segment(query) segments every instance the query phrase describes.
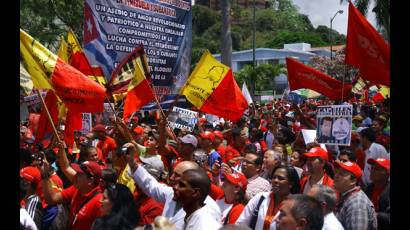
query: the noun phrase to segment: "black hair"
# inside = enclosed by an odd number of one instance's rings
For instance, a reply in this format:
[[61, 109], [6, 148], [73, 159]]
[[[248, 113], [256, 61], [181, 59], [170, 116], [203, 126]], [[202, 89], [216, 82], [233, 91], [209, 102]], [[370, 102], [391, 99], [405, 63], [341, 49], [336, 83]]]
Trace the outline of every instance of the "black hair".
[[342, 155], [347, 155], [349, 160], [349, 161], [354, 162], [356, 162], [356, 156], [354, 152], [350, 149], [348, 148], [346, 148], [342, 150], [341, 151], [339, 155], [339, 156]]
[[263, 162], [263, 157], [256, 153], [250, 152], [246, 152], [245, 156], [247, 154], [251, 154], [256, 156], [256, 158], [254, 164], [259, 167], [260, 166], [262, 166]]
[[235, 138], [236, 137], [241, 136], [241, 129], [239, 128], [234, 128], [231, 133], [233, 138], [234, 140]]
[[[282, 128], [278, 131], [281, 132], [282, 132], [284, 136], [284, 140], [282, 142], [284, 143], [279, 143], [284, 145], [289, 144], [295, 141], [296, 137], [296, 135], [290, 130], [292, 129], [286, 128]], [[277, 140], [280, 142], [282, 141]]]
[[293, 217], [297, 220], [301, 218], [305, 218], [307, 222], [307, 229], [312, 230], [321, 230], [323, 226], [324, 222], [324, 216], [322, 208], [320, 202], [314, 198], [307, 195], [300, 194], [290, 195], [289, 199], [295, 201], [290, 211]]
[[26, 196], [29, 189], [31, 185], [28, 181], [21, 177], [20, 178], [20, 201], [24, 199], [25, 195]]
[[362, 130], [361, 130], [360, 134], [361, 136], [367, 138], [371, 143], [372, 141], [372, 143], [376, 141], [376, 134], [373, 128], [366, 128]]
[[256, 135], [255, 133], [255, 138], [256, 140], [260, 140], [263, 139], [263, 134], [262, 130], [257, 130]]
[[279, 169], [285, 169], [289, 183], [292, 185], [290, 191], [291, 194], [295, 194], [300, 193], [301, 188], [300, 185], [300, 181], [299, 176], [297, 172], [293, 166], [279, 165], [273, 170], [270, 176], [271, 181], [272, 180], [274, 173]]
[[111, 212], [107, 215], [96, 219], [94, 223], [93, 229], [103, 230], [116, 229], [122, 229], [131, 230], [135, 228], [138, 224], [140, 220], [140, 216], [137, 210], [138, 210], [134, 201], [133, 195], [127, 186], [118, 183], [106, 187], [105, 192], [107, 190], [108, 198], [112, 204]]
[[101, 179], [103, 179], [107, 186], [114, 184], [115, 184], [118, 178], [118, 176], [116, 172], [113, 168], [107, 168], [102, 170]]
[[30, 166], [33, 161], [34, 160], [32, 156], [33, 156], [33, 152], [27, 149], [20, 148], [20, 161], [23, 165], [23, 167]]
[[92, 150], [94, 150], [98, 151], [96, 147], [92, 146], [83, 146], [80, 151], [79, 156], [78, 163], [80, 164], [85, 161], [87, 161], [88, 156]]
[[210, 191], [211, 182], [207, 174], [202, 168], [197, 168], [199, 169], [193, 169], [187, 170], [182, 174], [188, 177], [187, 181], [192, 188], [199, 188], [200, 190], [200, 203], [203, 203], [208, 195]]
[[245, 144], [244, 151], [246, 153], [252, 153], [256, 154], [257, 153], [257, 149], [255, 145], [253, 144], [247, 144], [246, 146]]
[[56, 160], [56, 156], [55, 152], [51, 149], [48, 149], [44, 151], [45, 156], [47, 161], [50, 165], [54, 163]]

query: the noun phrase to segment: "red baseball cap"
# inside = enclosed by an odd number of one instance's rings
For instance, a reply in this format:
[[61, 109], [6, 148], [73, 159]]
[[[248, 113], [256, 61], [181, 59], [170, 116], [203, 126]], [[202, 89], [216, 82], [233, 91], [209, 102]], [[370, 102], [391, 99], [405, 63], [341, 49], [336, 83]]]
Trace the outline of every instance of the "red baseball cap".
[[209, 140], [214, 141], [215, 136], [213, 132], [207, 131], [200, 133], [200, 137], [206, 139], [211, 139]]
[[307, 157], [319, 157], [326, 161], [328, 161], [328, 154], [323, 148], [319, 147], [315, 147], [308, 150], [310, 151], [303, 154], [303, 155]]
[[220, 139], [224, 139], [223, 134], [219, 131], [217, 130], [213, 132], [214, 136], [220, 138]]
[[20, 170], [20, 177], [21, 177], [28, 181], [28, 182], [33, 183], [37, 185], [41, 180], [41, 174], [38, 168], [32, 166], [28, 166]]
[[144, 128], [140, 126], [138, 126], [133, 129], [133, 130], [136, 134], [140, 135], [144, 134]]
[[390, 171], [390, 160], [382, 158], [377, 158], [376, 160], [371, 158], [367, 160], [367, 163], [372, 165], [376, 164], [384, 168], [389, 171]]
[[99, 178], [103, 177], [102, 176], [102, 172], [101, 168], [99, 164], [93, 161], [86, 161], [81, 164], [81, 165], [73, 163], [71, 166], [77, 173], [81, 173], [93, 176]]
[[362, 171], [360, 167], [355, 163], [348, 161], [343, 163], [338, 161], [335, 161], [334, 164], [335, 167], [340, 167], [345, 170], [353, 174], [358, 180], [360, 179], [362, 175]]
[[229, 147], [227, 147], [225, 151], [226, 151], [225, 154], [225, 162], [227, 162], [232, 159], [236, 157], [239, 157], [240, 155], [239, 151], [236, 150], [236, 149]]
[[246, 176], [245, 178], [244, 174], [237, 172], [235, 172], [231, 174], [224, 174], [225, 179], [231, 183], [232, 184], [239, 186], [245, 191], [246, 191], [247, 185], [248, 182]]
[[94, 132], [102, 132], [106, 133], [106, 129], [105, 125], [99, 124], [98, 124], [91, 130]]

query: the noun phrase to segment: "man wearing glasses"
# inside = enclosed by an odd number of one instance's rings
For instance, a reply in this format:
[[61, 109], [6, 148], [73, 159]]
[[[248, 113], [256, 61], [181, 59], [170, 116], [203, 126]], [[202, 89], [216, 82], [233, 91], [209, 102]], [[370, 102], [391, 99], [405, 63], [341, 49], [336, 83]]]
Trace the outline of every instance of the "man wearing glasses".
[[267, 180], [263, 178], [258, 174], [262, 171], [261, 170], [263, 162], [263, 158], [255, 153], [246, 153], [245, 156], [242, 161], [242, 172], [246, 177], [248, 179], [248, 183], [246, 191], [246, 196], [245, 196], [247, 200], [250, 200], [252, 197], [261, 192], [268, 192], [271, 190], [271, 186], [268, 180]]

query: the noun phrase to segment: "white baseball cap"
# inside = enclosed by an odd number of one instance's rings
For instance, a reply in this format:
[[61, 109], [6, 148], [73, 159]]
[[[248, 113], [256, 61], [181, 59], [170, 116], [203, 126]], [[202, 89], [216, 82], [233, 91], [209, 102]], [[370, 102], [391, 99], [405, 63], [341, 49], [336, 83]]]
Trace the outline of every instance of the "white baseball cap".
[[192, 134], [188, 134], [186, 135], [181, 138], [180, 137], [180, 141], [186, 144], [192, 144], [196, 149], [198, 142], [195, 136], [191, 135]]

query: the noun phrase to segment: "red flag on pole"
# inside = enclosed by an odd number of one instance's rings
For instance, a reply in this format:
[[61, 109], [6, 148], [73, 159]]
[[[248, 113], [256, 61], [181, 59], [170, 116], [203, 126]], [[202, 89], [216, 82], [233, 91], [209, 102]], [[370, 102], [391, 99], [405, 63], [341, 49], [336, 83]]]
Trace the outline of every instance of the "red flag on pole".
[[[53, 132], [52, 126], [47, 117], [46, 109], [42, 108], [39, 121], [38, 126], [37, 132], [35, 136], [35, 142], [37, 143], [43, 140], [46, 134], [49, 133]], [[54, 124], [57, 124], [58, 119], [58, 115], [57, 98], [53, 91], [49, 90], [44, 100], [47, 107], [52, 118]]]
[[373, 83], [385, 85], [386, 86], [390, 86], [390, 49], [389, 45], [358, 10], [353, 5], [349, 0], [349, 8], [348, 29], [346, 43], [346, 57], [345, 62], [360, 69], [361, 77]]
[[[295, 60], [290, 58], [286, 58], [287, 67], [288, 73], [288, 78], [290, 90], [296, 90], [302, 88], [312, 89], [317, 92], [322, 94], [332, 100], [340, 100], [342, 97], [342, 82], [335, 79], [311, 67], [305, 65]], [[345, 84], [344, 89], [343, 96], [346, 101], [352, 88], [352, 84]]]

